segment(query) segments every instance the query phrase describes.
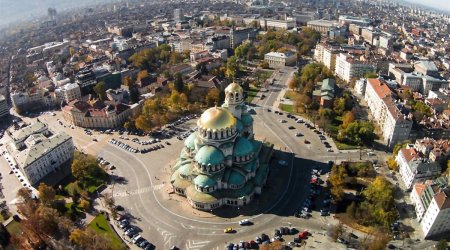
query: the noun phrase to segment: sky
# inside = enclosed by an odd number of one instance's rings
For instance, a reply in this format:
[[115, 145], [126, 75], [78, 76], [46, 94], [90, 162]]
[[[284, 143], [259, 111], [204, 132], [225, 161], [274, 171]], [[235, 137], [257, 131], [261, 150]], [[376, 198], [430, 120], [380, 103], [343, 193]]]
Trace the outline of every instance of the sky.
[[444, 10], [448, 12], [450, 12], [450, 0], [405, 0], [412, 3], [416, 3], [431, 7], [440, 10]]

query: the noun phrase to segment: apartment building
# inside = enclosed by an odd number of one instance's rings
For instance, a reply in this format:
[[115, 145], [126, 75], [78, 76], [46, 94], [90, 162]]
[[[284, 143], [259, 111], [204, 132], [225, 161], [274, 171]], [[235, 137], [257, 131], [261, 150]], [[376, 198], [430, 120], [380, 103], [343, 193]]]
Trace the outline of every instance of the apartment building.
[[410, 148], [405, 148], [400, 150], [397, 155], [395, 159], [399, 167], [399, 172], [405, 185], [408, 189], [412, 187], [415, 183], [424, 181], [429, 179], [433, 179], [437, 177], [441, 174], [441, 167], [438, 162], [433, 161], [429, 159], [427, 155], [423, 155], [414, 148], [412, 147]]
[[421, 227], [424, 237], [428, 238], [439, 235], [444, 235], [450, 233], [450, 194], [449, 181], [448, 177], [441, 177], [434, 180], [430, 180], [420, 183], [415, 184], [410, 195], [410, 197], [414, 204], [417, 217]]
[[55, 133], [49, 130], [46, 125], [39, 121], [29, 125], [16, 123], [7, 130], [7, 135], [9, 139], [9, 143], [7, 146], [7, 151], [13, 158], [17, 167], [28, 180], [31, 185], [35, 184], [51, 173], [59, 170], [61, 166], [72, 158], [75, 149], [73, 143], [72, 138], [68, 135], [64, 133]]
[[383, 138], [387, 146], [391, 148], [397, 143], [408, 139], [409, 138], [412, 125], [412, 115], [393, 99], [393, 93], [387, 85], [380, 79], [371, 78], [366, 80], [367, 82], [364, 97], [365, 101], [366, 101], [373, 119], [381, 128]]
[[359, 78], [363, 77], [367, 73], [376, 71], [372, 65], [359, 61], [349, 54], [345, 53], [340, 53], [336, 59], [336, 63], [335, 74], [342, 79], [349, 82], [354, 78]]

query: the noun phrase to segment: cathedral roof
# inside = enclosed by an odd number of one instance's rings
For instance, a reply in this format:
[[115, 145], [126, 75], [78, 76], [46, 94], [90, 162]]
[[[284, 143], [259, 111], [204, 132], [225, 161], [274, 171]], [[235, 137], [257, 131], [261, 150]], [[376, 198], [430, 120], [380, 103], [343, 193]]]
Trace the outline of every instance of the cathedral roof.
[[232, 82], [232, 83], [228, 85], [225, 89], [225, 93], [230, 92], [234, 93], [237, 92], [241, 93], [243, 92], [243, 88], [238, 84], [236, 82]]
[[197, 132], [193, 132], [195, 133], [190, 134], [186, 140], [185, 140], [184, 144], [187, 148], [191, 149], [195, 149], [195, 141], [197, 134]]
[[216, 185], [217, 182], [215, 180], [208, 176], [204, 175], [199, 175], [193, 180], [195, 185], [203, 187], [211, 187], [215, 185]]
[[217, 165], [223, 162], [224, 158], [224, 157], [221, 151], [215, 147], [208, 145], [206, 145], [201, 147], [198, 151], [195, 156], [195, 161], [201, 164], [208, 165]]
[[241, 117], [241, 119], [244, 125], [247, 126], [251, 126], [253, 123], [253, 119], [251, 115], [247, 113], [243, 113]]
[[247, 139], [244, 137], [238, 137], [235, 142], [233, 153], [234, 156], [243, 156], [251, 154], [254, 150], [252, 143]]
[[220, 107], [214, 107], [205, 111], [201, 116], [198, 122], [199, 126], [205, 129], [217, 130], [229, 128], [235, 126], [236, 122], [236, 119], [231, 112], [224, 108]]

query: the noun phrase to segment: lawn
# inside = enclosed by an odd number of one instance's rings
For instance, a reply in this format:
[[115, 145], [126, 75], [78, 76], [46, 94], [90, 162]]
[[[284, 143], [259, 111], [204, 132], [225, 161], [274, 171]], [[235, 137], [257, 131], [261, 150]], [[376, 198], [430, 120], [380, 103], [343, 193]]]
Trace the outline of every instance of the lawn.
[[20, 227], [20, 223], [14, 220], [12, 220], [6, 227], [7, 231], [12, 235], [20, 234], [22, 231]]
[[88, 228], [90, 228], [102, 235], [111, 240], [111, 245], [112, 249], [122, 249], [126, 248], [122, 241], [119, 237], [111, 227], [104, 214], [100, 214], [96, 216], [96, 217], [88, 226]]
[[298, 112], [295, 112], [294, 107], [293, 105], [285, 104], [280, 104], [279, 109], [280, 109], [285, 112], [296, 115], [300, 115], [304, 116], [305, 115]]
[[339, 150], [346, 150], [359, 149], [359, 146], [355, 145], [352, 145], [344, 143], [338, 141], [333, 139], [334, 142], [336, 146]]
[[251, 103], [252, 101], [259, 91], [261, 87], [253, 86], [251, 86], [249, 90], [247, 92], [247, 96], [246, 101], [247, 103]]
[[291, 90], [287, 90], [289, 91], [286, 91], [284, 98], [291, 100], [295, 100], [297, 95], [300, 95], [296, 92]]

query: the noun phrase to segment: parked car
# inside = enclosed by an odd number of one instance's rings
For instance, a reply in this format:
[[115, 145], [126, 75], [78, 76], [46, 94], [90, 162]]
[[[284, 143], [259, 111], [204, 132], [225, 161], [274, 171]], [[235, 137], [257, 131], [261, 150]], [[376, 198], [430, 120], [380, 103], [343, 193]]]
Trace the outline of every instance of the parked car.
[[248, 219], [244, 219], [240, 221], [239, 220], [239, 225], [243, 226], [244, 225], [250, 225], [251, 223]]
[[224, 229], [224, 233], [230, 233], [234, 232], [233, 228], [231, 227], [227, 227], [229, 228]]

